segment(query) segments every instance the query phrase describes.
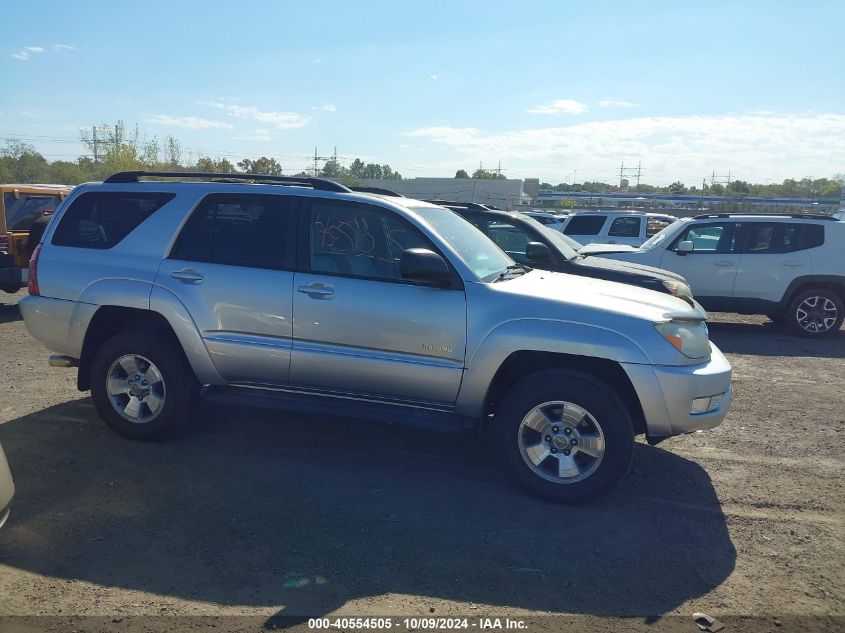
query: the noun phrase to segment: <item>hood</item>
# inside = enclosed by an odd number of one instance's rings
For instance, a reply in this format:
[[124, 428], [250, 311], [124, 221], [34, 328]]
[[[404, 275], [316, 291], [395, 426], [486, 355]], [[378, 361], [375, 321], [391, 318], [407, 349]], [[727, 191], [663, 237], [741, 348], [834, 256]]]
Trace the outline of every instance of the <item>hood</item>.
[[644, 277], [648, 277], [659, 280], [670, 280], [687, 283], [681, 275], [667, 270], [645, 265], [632, 263], [620, 260], [615, 260], [593, 256], [588, 256], [583, 258], [578, 259], [573, 263], [592, 269], [598, 269]]
[[[491, 284], [497, 290], [523, 296], [527, 299], [552, 301], [585, 311], [597, 310], [626, 317], [657, 322], [673, 318], [680, 319], [705, 320], [707, 316], [706, 312], [698, 306], [693, 308], [686, 301], [668, 294], [623, 283], [571, 274], [544, 271], [535, 269], [523, 275]], [[573, 317], [587, 321], [589, 316], [573, 314]]]
[[601, 253], [622, 252], [627, 252], [638, 251], [639, 249], [630, 245], [614, 244], [591, 243], [584, 246], [578, 250], [579, 254], [588, 255]]

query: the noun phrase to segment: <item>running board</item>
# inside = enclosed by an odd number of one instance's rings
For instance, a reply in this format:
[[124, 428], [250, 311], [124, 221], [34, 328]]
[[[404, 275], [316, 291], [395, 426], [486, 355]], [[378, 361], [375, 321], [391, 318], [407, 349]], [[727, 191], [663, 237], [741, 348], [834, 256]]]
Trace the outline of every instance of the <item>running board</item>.
[[332, 416], [371, 420], [444, 432], [462, 433], [474, 429], [477, 425], [477, 420], [450, 412], [396, 404], [387, 402], [377, 402], [338, 397], [333, 397], [256, 388], [206, 386], [202, 391], [202, 396], [205, 401], [223, 405], [253, 407]]

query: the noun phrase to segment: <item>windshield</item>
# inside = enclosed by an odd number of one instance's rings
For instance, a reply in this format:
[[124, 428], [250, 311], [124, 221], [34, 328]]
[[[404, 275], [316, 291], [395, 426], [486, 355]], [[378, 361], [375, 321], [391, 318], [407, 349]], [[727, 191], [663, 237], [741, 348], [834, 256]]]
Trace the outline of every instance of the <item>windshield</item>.
[[678, 219], [654, 235], [641, 245], [640, 248], [646, 250], [656, 247], [663, 242], [672, 234], [673, 234], [679, 223], [683, 223], [683, 220]]
[[569, 238], [558, 231], [547, 227], [534, 219], [529, 217], [526, 221], [532, 223], [546, 238], [567, 260], [578, 256], [577, 250], [582, 246], [578, 242]]
[[411, 207], [417, 214], [434, 228], [450, 245], [478, 278], [485, 282], [493, 280], [516, 263], [491, 240], [472, 224], [456, 214], [440, 207]]

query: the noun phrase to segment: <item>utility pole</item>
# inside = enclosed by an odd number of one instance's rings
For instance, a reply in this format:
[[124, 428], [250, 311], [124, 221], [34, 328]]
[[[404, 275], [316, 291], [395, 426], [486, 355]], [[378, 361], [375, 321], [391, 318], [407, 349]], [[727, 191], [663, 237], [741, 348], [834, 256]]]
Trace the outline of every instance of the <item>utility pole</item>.
[[92, 126], [92, 137], [93, 153], [94, 163], [98, 163], [98, 148], [97, 131], [96, 126]]

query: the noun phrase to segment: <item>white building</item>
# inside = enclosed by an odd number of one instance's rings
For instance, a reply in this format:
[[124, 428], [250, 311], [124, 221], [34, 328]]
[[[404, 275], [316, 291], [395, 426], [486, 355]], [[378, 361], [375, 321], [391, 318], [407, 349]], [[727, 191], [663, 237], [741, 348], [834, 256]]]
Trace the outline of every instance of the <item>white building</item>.
[[443, 178], [414, 178], [399, 180], [366, 179], [361, 182], [365, 186], [382, 188], [394, 191], [408, 197], [424, 200], [443, 200], [461, 202], [474, 202], [491, 205], [503, 209], [510, 209], [531, 204], [531, 198], [525, 193], [522, 180], [512, 179], [507, 180]]

